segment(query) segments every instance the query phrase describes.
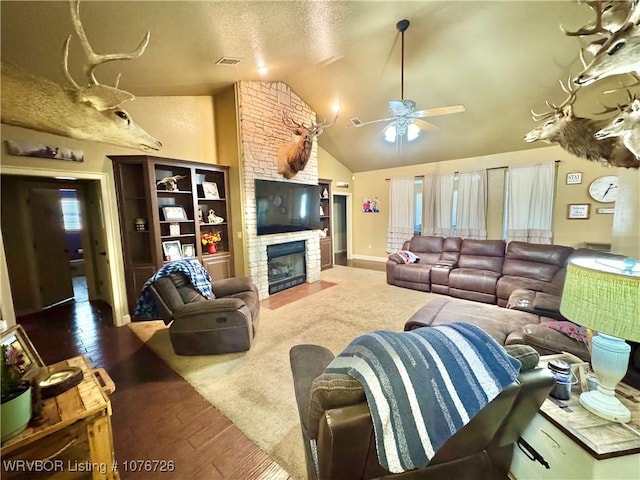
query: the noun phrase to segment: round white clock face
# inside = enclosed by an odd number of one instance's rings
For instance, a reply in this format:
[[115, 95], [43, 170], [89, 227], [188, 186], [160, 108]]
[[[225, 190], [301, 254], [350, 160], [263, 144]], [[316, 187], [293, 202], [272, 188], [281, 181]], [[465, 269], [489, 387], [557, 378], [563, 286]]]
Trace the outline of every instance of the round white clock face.
[[617, 176], [609, 175], [611, 176], [605, 176], [599, 177], [592, 182], [589, 187], [589, 194], [596, 202], [608, 203], [615, 202], [617, 197], [618, 189], [618, 180]]

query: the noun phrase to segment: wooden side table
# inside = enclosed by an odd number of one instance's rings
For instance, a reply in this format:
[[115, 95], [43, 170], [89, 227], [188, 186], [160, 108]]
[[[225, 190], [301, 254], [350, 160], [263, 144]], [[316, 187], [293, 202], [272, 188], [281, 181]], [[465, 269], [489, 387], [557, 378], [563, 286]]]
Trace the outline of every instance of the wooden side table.
[[[609, 421], [593, 414], [580, 405], [579, 398], [582, 388], [580, 382], [573, 387], [570, 399], [565, 401], [558, 400], [548, 397], [540, 408], [538, 413], [521, 436], [535, 451], [541, 459], [537, 461], [532, 454], [516, 446], [511, 467], [511, 477], [520, 480], [537, 479], [562, 480], [581, 480], [592, 479], [609, 480], [640, 479], [640, 435], [620, 424]], [[640, 391], [624, 384], [619, 384], [616, 390], [618, 398], [631, 410], [631, 420], [627, 425], [640, 433]], [[541, 363], [545, 363], [551, 358], [558, 358], [558, 355], [541, 357]], [[548, 464], [548, 469], [543, 463]]]
[[[26, 430], [2, 444], [0, 452], [2, 459], [1, 475], [2, 479], [21, 478], [47, 478], [66, 479], [70, 478], [119, 479], [114, 454], [113, 439], [110, 419], [112, 411], [108, 396], [116, 387], [103, 369], [92, 370], [84, 357], [79, 356], [48, 366], [50, 372], [67, 367], [79, 367], [83, 373], [83, 381], [76, 386], [54, 397], [44, 400], [43, 412], [44, 420], [40, 425], [35, 426], [29, 425]], [[97, 375], [101, 377], [103, 384], [98, 380]]]

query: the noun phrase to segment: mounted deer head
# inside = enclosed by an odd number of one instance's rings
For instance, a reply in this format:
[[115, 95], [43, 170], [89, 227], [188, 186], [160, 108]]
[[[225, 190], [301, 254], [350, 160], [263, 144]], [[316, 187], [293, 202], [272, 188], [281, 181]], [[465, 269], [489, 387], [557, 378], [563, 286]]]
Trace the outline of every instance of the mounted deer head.
[[611, 138], [596, 140], [593, 135], [606, 124], [608, 120], [595, 120], [576, 116], [573, 111], [573, 106], [579, 86], [571, 88], [566, 87], [560, 82], [563, 89], [569, 95], [559, 106], [546, 102], [551, 110], [541, 114], [531, 111], [534, 121], [547, 120], [543, 125], [532, 130], [525, 135], [524, 140], [528, 142], [541, 141], [552, 144], [558, 144], [561, 148], [578, 157], [593, 161], [597, 161], [606, 166], [640, 168], [640, 163], [621, 141]]
[[594, 136], [597, 140], [613, 137], [620, 137], [627, 149], [633, 153], [640, 163], [640, 99], [634, 98], [631, 102], [621, 113], [605, 126], [596, 132]]
[[79, 15], [79, 1], [69, 1], [74, 29], [80, 41], [87, 60], [84, 70], [87, 77], [87, 86], [82, 87], [73, 79], [68, 70], [68, 52], [71, 36], [65, 41], [62, 59], [63, 72], [72, 88], [66, 89], [57, 84], [46, 79], [37, 77], [14, 65], [2, 62], [2, 103], [1, 122], [8, 124], [78, 139], [102, 142], [143, 150], [160, 150], [162, 144], [133, 122], [128, 113], [119, 107], [123, 102], [135, 99], [134, 95], [116, 87], [101, 85], [95, 77], [94, 71], [97, 66], [105, 62], [137, 58], [144, 52], [149, 40], [149, 32], [135, 51], [130, 53], [98, 55], [94, 53], [85, 34]]
[[[634, 2], [624, 2], [632, 5], [622, 26], [608, 35], [603, 43], [597, 50], [593, 59], [586, 65], [584, 69], [573, 81], [579, 85], [587, 85], [607, 76], [634, 72], [640, 74], [640, 1], [634, 0]], [[599, 18], [603, 13], [599, 12]], [[601, 20], [596, 22], [601, 23]]]
[[278, 154], [278, 172], [287, 179], [293, 178], [298, 172], [304, 170], [310, 157], [312, 145], [314, 138], [323, 133], [324, 129], [333, 125], [337, 119], [338, 114], [337, 112], [334, 118], [331, 122], [324, 121], [316, 124], [312, 122], [307, 125], [303, 122], [296, 122], [289, 117], [283, 114], [283, 124], [296, 135], [301, 137], [297, 142], [284, 144], [279, 147]]

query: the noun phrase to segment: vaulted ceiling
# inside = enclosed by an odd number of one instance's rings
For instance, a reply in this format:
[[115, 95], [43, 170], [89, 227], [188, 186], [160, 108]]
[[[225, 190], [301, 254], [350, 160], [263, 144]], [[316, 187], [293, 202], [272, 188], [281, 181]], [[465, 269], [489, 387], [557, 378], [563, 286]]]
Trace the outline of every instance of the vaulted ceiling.
[[[523, 135], [535, 126], [529, 110], [546, 110], [545, 99], [559, 104], [566, 96], [557, 82], [580, 72], [579, 50], [588, 40], [566, 36], [559, 26], [576, 29], [593, 18], [590, 9], [574, 1], [227, 1], [82, 1], [79, 14], [96, 53], [133, 51], [148, 30], [151, 36], [146, 52], [138, 59], [101, 65], [95, 72], [101, 82], [113, 85], [118, 72], [122, 72], [120, 87], [139, 96], [212, 95], [234, 82], [244, 80], [283, 81], [318, 113], [320, 119], [332, 116], [331, 106], [338, 100], [342, 108], [338, 122], [319, 137], [320, 145], [354, 172], [522, 150], [547, 145], [523, 142]], [[49, 1], [1, 1], [1, 60], [21, 65], [35, 73], [65, 84], [61, 69], [62, 44], [73, 31], [67, 2]], [[422, 132], [418, 139], [399, 150], [382, 139], [383, 122], [353, 129], [350, 119], [357, 116], [362, 122], [388, 117], [388, 100], [400, 100], [401, 40], [395, 24], [403, 18], [411, 22], [405, 34], [404, 96], [423, 109], [462, 103], [467, 112], [428, 119], [440, 128], [439, 132]], [[624, 98], [624, 93], [604, 95], [602, 91], [618, 86], [622, 78], [616, 76], [581, 89], [575, 107], [577, 115], [594, 116], [603, 102], [612, 105]], [[81, 78], [82, 57], [77, 41], [73, 39], [69, 64], [75, 78]], [[237, 66], [215, 64], [223, 56], [243, 59]], [[256, 72], [261, 64], [270, 69], [264, 77]]]

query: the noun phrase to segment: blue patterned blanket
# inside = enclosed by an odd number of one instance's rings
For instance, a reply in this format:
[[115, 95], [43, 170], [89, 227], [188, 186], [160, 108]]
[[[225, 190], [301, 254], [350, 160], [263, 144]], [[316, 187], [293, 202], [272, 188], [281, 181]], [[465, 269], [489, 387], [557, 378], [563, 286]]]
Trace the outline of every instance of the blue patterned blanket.
[[135, 317], [140, 318], [158, 318], [158, 310], [155, 300], [148, 287], [153, 282], [160, 278], [167, 276], [173, 273], [181, 272], [185, 274], [192, 284], [202, 296], [208, 299], [212, 297], [211, 279], [208, 273], [200, 263], [195, 259], [190, 258], [173, 261], [162, 266], [152, 277], [147, 280], [142, 289], [141, 294], [137, 301], [134, 313]]
[[446, 326], [428, 327], [406, 332], [375, 331], [358, 337], [328, 365], [325, 371], [329, 373], [341, 373], [353, 376], [363, 385], [374, 423], [377, 450], [380, 464], [394, 474], [426, 466], [437, 451], [453, 434], [464, 426], [488, 403], [517, 378], [521, 365], [518, 360], [508, 355], [495, 340], [478, 327], [464, 323], [454, 323]]

